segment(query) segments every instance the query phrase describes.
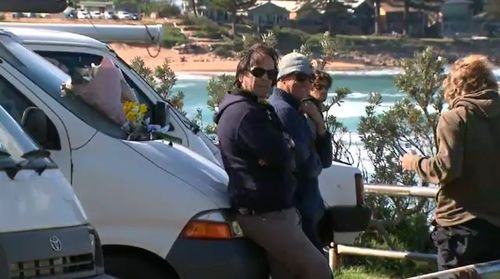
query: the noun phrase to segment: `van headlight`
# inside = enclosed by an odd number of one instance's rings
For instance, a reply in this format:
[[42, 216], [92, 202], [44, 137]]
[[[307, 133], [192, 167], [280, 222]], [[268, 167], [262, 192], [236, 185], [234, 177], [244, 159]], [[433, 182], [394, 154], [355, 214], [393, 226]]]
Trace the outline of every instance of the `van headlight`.
[[93, 250], [94, 262], [97, 273], [104, 273], [104, 263], [102, 249], [100, 239], [97, 232], [93, 227], [89, 227], [89, 232], [90, 242]]
[[228, 240], [236, 238], [240, 238], [244, 236], [241, 228], [238, 223], [227, 210], [215, 210], [200, 213], [191, 219], [184, 228], [181, 234], [182, 237], [192, 239]]

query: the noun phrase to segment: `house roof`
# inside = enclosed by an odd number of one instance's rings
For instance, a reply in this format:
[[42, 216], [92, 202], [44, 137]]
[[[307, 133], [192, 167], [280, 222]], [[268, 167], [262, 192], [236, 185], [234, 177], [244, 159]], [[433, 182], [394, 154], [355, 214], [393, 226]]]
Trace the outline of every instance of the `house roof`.
[[264, 10], [268, 12], [271, 11], [279, 13], [287, 14], [287, 16], [290, 12], [286, 9], [277, 5], [274, 3], [269, 1], [252, 7], [247, 10], [247, 14], [251, 14], [252, 13], [257, 12], [260, 10]]
[[445, 5], [452, 4], [472, 4], [472, 1], [466, 0], [448, 0], [444, 3]]
[[350, 6], [350, 7], [355, 9], [357, 8], [365, 2], [371, 6], [373, 6], [371, 2], [366, 0], [343, 0], [338, 2], [342, 2], [346, 5]]
[[[402, 5], [393, 5], [389, 3], [385, 2], [382, 2], [380, 6], [383, 11], [385, 11], [385, 13], [396, 12], [404, 12], [404, 6]], [[416, 12], [419, 11], [415, 9], [410, 7], [410, 12]]]
[[302, 7], [302, 6], [305, 2], [294, 1], [274, 0], [256, 0], [256, 4], [253, 8], [269, 3], [273, 4], [277, 6], [285, 9], [289, 12], [295, 12]]

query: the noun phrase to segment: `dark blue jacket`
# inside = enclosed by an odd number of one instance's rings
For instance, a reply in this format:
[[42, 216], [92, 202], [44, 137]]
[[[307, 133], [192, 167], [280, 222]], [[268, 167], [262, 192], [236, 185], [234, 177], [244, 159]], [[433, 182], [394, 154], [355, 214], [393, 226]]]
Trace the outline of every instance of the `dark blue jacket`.
[[[254, 96], [244, 92], [239, 92], [235, 94], [226, 94], [219, 108], [219, 112], [215, 118], [217, 125], [217, 132], [224, 166], [229, 177], [229, 190], [232, 207], [237, 208], [242, 207], [264, 212], [284, 209], [293, 206], [293, 199], [296, 183], [292, 171], [294, 167], [293, 153], [283, 135], [283, 128], [271, 105], [260, 104]], [[259, 160], [265, 161], [266, 165], [259, 164]]]
[[322, 169], [322, 164], [315, 147], [315, 140], [314, 135], [310, 128], [306, 118], [301, 112], [299, 112], [300, 101], [295, 99], [292, 95], [285, 92], [277, 88], [275, 88], [272, 95], [270, 96], [269, 101], [274, 108], [281, 122], [292, 138], [295, 143], [296, 172], [298, 177], [309, 178], [313, 178], [318, 177]]

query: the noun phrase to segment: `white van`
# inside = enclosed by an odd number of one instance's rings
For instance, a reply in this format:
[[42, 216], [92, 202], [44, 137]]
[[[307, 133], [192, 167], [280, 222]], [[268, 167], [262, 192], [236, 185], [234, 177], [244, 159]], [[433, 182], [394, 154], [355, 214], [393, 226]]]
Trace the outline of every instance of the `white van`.
[[[50, 151], [54, 159], [73, 186], [89, 217], [101, 237], [107, 274], [122, 278], [266, 278], [267, 266], [260, 248], [244, 237], [229, 211], [228, 197], [226, 192], [227, 176], [219, 166], [181, 145], [163, 141], [127, 141], [124, 133], [119, 126], [77, 97], [61, 97], [61, 85], [69, 80], [69, 76], [39, 56], [23, 47], [20, 39], [11, 33], [0, 30], [0, 41], [3, 52], [0, 73], [17, 88], [5, 93], [0, 102], [8, 101], [12, 109], [8, 112], [43, 146]], [[154, 111], [159, 107], [164, 110], [164, 103], [140, 95], [141, 101]], [[26, 111], [35, 108], [41, 110], [45, 114], [22, 118]], [[90, 56], [81, 55], [81, 59], [68, 61], [85, 63]]]
[[[106, 279], [111, 277], [103, 274], [103, 257], [97, 232], [90, 226], [86, 216], [71, 186], [58, 169], [56, 164], [48, 157], [49, 153], [39, 148], [28, 136], [10, 115], [0, 105], [0, 278], [83, 278]], [[0, 69], [0, 103], [6, 103], [4, 92], [17, 90], [15, 82], [10, 82]], [[3, 60], [5, 53], [2, 49], [4, 41], [0, 38], [0, 56]], [[37, 115], [37, 110], [28, 110], [26, 114]]]
[[[40, 24], [0, 24], [19, 37], [24, 45], [44, 57], [65, 61], [71, 65], [79, 67], [93, 63], [99, 64], [103, 57], [111, 59], [121, 70], [128, 84], [134, 89], [142, 103], [152, 104], [161, 102], [162, 98], [155, 92], [153, 88], [110, 48], [106, 44], [86, 36], [61, 31], [35, 30], [27, 28], [11, 27], [16, 25], [40, 28], [48, 28], [52, 27]], [[338, 162], [333, 162], [332, 166], [327, 169], [323, 170], [319, 178], [320, 190], [327, 206], [329, 215], [332, 219], [334, 232], [333, 241], [340, 244], [352, 244], [361, 231], [365, 229], [371, 216], [370, 211], [364, 204], [363, 189], [363, 179], [358, 168]], [[222, 162], [219, 149], [199, 128], [168, 103], [168, 116], [170, 128], [169, 135], [175, 137], [184, 146], [222, 167]], [[82, 26], [78, 24], [78, 31], [85, 31]], [[66, 29], [72, 29], [69, 24]], [[324, 234], [331, 234], [327, 230]], [[99, 35], [104, 38], [104, 33]]]

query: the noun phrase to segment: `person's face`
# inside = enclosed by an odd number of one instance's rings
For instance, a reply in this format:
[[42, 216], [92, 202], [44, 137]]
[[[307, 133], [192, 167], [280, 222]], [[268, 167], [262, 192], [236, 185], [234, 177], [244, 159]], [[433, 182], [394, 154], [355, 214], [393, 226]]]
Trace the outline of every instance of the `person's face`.
[[324, 80], [319, 80], [312, 84], [310, 95], [312, 96], [312, 97], [320, 102], [325, 102], [327, 97], [329, 86], [328, 81]]
[[275, 81], [277, 74], [277, 70], [275, 66], [275, 63], [271, 57], [267, 55], [261, 54], [256, 54], [255, 58], [251, 61], [250, 67], [244, 74], [240, 76], [241, 89], [252, 92], [259, 98], [267, 98], [270, 94], [273, 83]]
[[282, 82], [285, 83], [285, 87], [288, 88], [289, 93], [293, 95], [296, 99], [301, 100], [308, 97], [311, 89], [311, 83], [314, 77], [301, 72], [296, 72], [298, 73], [293, 73], [285, 77]]

